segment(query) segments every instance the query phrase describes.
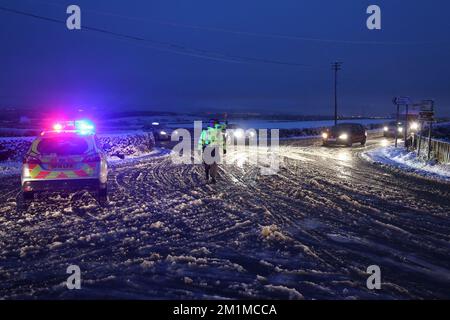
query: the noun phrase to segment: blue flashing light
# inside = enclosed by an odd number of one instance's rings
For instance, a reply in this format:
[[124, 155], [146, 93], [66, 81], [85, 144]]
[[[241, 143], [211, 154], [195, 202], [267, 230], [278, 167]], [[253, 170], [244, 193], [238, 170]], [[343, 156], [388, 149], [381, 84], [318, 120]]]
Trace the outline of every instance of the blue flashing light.
[[75, 127], [78, 133], [82, 135], [86, 135], [93, 134], [95, 128], [93, 123], [89, 121], [85, 120], [77, 120], [79, 121], [75, 121]]
[[[91, 121], [87, 120], [78, 120], [74, 121], [62, 121], [54, 123], [52, 127], [52, 130], [46, 132], [61, 133], [74, 133], [82, 135], [91, 135], [95, 133], [95, 127], [93, 123]], [[45, 133], [41, 134], [42, 135]]]

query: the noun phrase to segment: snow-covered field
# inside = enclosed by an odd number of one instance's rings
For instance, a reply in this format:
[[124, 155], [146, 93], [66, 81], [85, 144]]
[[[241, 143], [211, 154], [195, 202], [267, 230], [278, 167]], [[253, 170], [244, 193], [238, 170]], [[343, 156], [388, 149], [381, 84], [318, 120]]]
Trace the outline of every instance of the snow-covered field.
[[[104, 128], [112, 127], [117, 128], [123, 127], [139, 129], [145, 125], [149, 125], [153, 122], [157, 122], [172, 128], [194, 128], [194, 121], [203, 121], [205, 126], [209, 120], [207, 116], [179, 115], [177, 116], [155, 116], [133, 117], [128, 117], [108, 120], [104, 122]], [[256, 119], [229, 119], [229, 123], [236, 124], [245, 129], [298, 129], [319, 128], [331, 126], [335, 123], [333, 120], [313, 120], [309, 121], [289, 120]], [[351, 119], [349, 120], [343, 120], [340, 122], [355, 123], [360, 123], [365, 125], [380, 124], [391, 121], [387, 119]]]
[[[9, 299], [60, 298], [214, 299], [219, 298], [245, 299], [252, 298], [293, 299], [389, 299], [450, 298], [450, 189], [448, 184], [397, 174], [360, 159], [360, 153], [381, 145], [381, 139], [369, 139], [367, 147], [341, 148], [326, 148], [303, 141], [285, 141], [280, 148], [280, 172], [266, 177], [253, 162], [246, 161], [247, 153], [239, 148], [229, 154], [236, 162], [221, 166], [219, 182], [215, 185], [204, 183], [202, 165], [175, 165], [164, 151], [153, 157], [146, 157], [112, 164], [109, 179], [109, 203], [102, 207], [89, 192], [40, 194], [37, 200], [27, 207], [20, 206], [19, 177], [14, 175], [2, 178], [0, 198], [0, 297]], [[73, 264], [79, 265], [82, 273], [82, 290], [68, 290], [64, 283], [67, 279], [66, 268]], [[382, 289], [373, 291], [366, 288], [367, 266], [379, 265], [382, 273]]]
[[[237, 119], [235, 120], [229, 120], [229, 122], [237, 125], [245, 129], [303, 129], [322, 128], [331, 126], [335, 125], [333, 120], [315, 121], [291, 121], [269, 120], [245, 120]], [[389, 120], [383, 119], [353, 119], [349, 120], [343, 120], [340, 122], [351, 123], [360, 123], [365, 125], [378, 124], [389, 122]], [[193, 128], [195, 123], [191, 122], [175, 123], [170, 123], [169, 126], [175, 128], [183, 127], [184, 128]]]
[[438, 178], [450, 181], [450, 164], [440, 164], [433, 161], [428, 161], [422, 158], [418, 158], [416, 152], [408, 151], [401, 146], [398, 149], [393, 146], [385, 146], [367, 152], [363, 155], [369, 160], [381, 164], [388, 165], [399, 169], [434, 178]]

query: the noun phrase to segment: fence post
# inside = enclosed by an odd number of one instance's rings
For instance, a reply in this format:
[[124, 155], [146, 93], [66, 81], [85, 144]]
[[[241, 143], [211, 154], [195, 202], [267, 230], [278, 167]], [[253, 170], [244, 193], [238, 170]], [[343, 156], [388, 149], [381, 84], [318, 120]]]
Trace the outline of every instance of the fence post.
[[428, 160], [430, 160], [431, 154], [431, 144], [432, 140], [431, 138], [432, 126], [432, 122], [430, 122], [429, 125], [429, 129], [428, 146]]
[[422, 136], [420, 133], [419, 137], [418, 146], [418, 157], [420, 157], [421, 146], [422, 140]]

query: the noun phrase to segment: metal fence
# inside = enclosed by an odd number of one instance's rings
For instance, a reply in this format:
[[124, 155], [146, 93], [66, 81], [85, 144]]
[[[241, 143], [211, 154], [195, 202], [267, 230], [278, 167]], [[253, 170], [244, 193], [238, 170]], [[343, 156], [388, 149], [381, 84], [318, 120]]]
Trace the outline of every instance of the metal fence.
[[[450, 143], [433, 139], [431, 139], [431, 144], [429, 145], [428, 137], [424, 136], [417, 136], [414, 145], [415, 148], [418, 152], [418, 157], [428, 157], [429, 148], [431, 148], [430, 157], [432, 159], [434, 159], [440, 163], [450, 163]], [[419, 144], [420, 141], [420, 146]]]

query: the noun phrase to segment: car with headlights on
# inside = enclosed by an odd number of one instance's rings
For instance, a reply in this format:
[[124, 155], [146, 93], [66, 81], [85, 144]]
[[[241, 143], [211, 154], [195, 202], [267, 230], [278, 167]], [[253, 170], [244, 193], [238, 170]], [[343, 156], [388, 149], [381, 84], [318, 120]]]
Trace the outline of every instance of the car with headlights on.
[[225, 135], [227, 139], [232, 139], [230, 140], [237, 139], [237, 140], [244, 139], [245, 142], [245, 140], [253, 138], [257, 136], [257, 134], [256, 130], [252, 129], [245, 130], [236, 124], [226, 124], [225, 127]]
[[401, 136], [404, 132], [404, 124], [401, 122], [392, 121], [384, 125], [383, 130], [383, 136], [386, 137], [395, 137], [397, 131], [397, 136]]
[[36, 192], [43, 191], [61, 191], [77, 189], [86, 189], [95, 190], [100, 199], [107, 199], [107, 180], [108, 170], [106, 157], [94, 132], [94, 125], [87, 121], [68, 121], [55, 123], [52, 129], [44, 131], [33, 141], [23, 160], [21, 175], [21, 187], [24, 200], [33, 200]]
[[158, 122], [153, 122], [152, 125], [151, 130], [153, 133], [155, 140], [160, 141], [170, 141], [171, 139], [172, 133], [176, 133], [176, 129], [175, 131], [172, 129]]
[[[403, 135], [404, 134], [405, 126], [403, 122], [399, 122], [393, 121], [384, 125], [383, 130], [383, 136], [386, 137], [395, 137], [397, 131], [397, 136], [399, 137]], [[409, 121], [408, 124], [408, 129], [410, 133], [416, 133], [420, 130], [420, 126], [419, 122], [415, 121]]]
[[322, 134], [322, 140], [324, 146], [335, 145], [345, 145], [350, 147], [355, 143], [359, 143], [364, 146], [366, 144], [367, 136], [367, 132], [364, 126], [360, 124], [350, 123], [342, 123], [334, 126], [325, 130]]

